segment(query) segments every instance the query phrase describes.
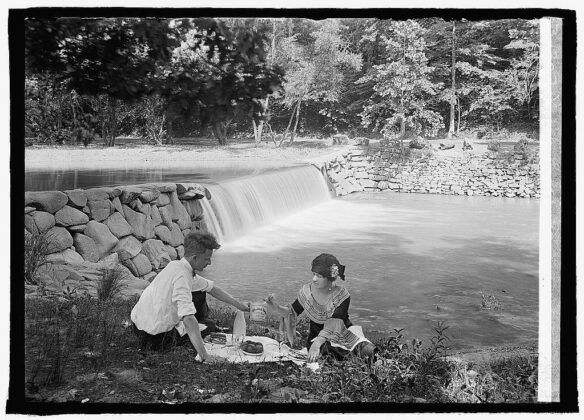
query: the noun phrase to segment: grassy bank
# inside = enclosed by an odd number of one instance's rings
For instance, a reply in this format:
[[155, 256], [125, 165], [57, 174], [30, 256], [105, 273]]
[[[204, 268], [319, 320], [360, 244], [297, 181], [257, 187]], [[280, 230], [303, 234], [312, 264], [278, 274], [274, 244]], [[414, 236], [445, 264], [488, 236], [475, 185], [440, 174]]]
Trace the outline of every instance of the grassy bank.
[[[225, 362], [210, 364], [197, 363], [192, 347], [180, 347], [164, 353], [138, 351], [136, 339], [129, 325], [129, 314], [136, 300], [120, 300], [112, 296], [96, 299], [72, 294], [44, 299], [27, 299], [25, 317], [25, 359], [26, 397], [28, 401], [66, 402], [71, 401], [117, 403], [223, 403], [288, 402], [292, 403], [337, 402], [472, 402], [480, 403], [530, 402], [535, 400], [537, 389], [537, 355], [495, 354], [479, 363], [448, 357], [447, 344], [448, 327], [437, 325], [432, 342], [424, 345], [418, 340], [406, 343], [399, 330], [369, 337], [381, 349], [374, 364], [354, 357], [342, 363], [329, 359], [320, 360], [321, 368], [318, 374], [289, 362], [253, 364], [236, 364]], [[249, 324], [247, 334], [276, 337], [276, 324], [270, 321], [264, 324]], [[221, 326], [230, 326], [235, 314], [226, 307], [213, 307], [212, 316]], [[306, 331], [305, 325], [301, 325], [298, 331]], [[303, 344], [305, 337], [300, 337], [297, 342]]]

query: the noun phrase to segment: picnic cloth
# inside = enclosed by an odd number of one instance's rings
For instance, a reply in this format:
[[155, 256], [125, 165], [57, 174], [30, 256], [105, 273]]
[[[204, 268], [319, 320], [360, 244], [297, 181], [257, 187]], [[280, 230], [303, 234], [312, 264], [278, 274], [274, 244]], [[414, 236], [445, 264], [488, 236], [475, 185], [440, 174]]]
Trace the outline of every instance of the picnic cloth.
[[258, 355], [250, 355], [243, 352], [239, 347], [231, 345], [232, 334], [225, 334], [226, 338], [226, 344], [221, 344], [209, 342], [205, 342], [204, 344], [208, 354], [224, 358], [228, 361], [236, 363], [256, 363], [280, 361], [284, 361], [288, 360], [302, 366], [307, 364], [306, 359], [308, 352], [306, 348], [299, 350], [294, 350], [285, 344], [268, 337], [260, 336], [246, 336], [245, 340], [263, 343], [264, 352]]

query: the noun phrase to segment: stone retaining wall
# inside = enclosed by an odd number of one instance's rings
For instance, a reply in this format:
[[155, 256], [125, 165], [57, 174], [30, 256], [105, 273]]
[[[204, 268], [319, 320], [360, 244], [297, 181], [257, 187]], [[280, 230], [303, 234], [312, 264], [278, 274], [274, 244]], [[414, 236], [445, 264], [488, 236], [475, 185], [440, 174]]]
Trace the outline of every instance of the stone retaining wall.
[[539, 198], [540, 194], [539, 163], [525, 164], [521, 155], [515, 155], [513, 162], [497, 159], [488, 154], [480, 155], [466, 154], [460, 157], [428, 156], [409, 159], [400, 162], [397, 151], [386, 145], [372, 151], [369, 147], [355, 147], [332, 159], [324, 165], [324, 171], [328, 176], [338, 196], [360, 191], [378, 191], [389, 190], [401, 192], [458, 195], [469, 195], [533, 198]]
[[[42, 284], [50, 284], [54, 292], [58, 293], [67, 286], [76, 290], [86, 289], [91, 294], [95, 293], [95, 282], [100, 276], [103, 269], [117, 267], [125, 273], [128, 294], [137, 294], [146, 287], [156, 274], [172, 260], [179, 259], [184, 255], [184, 237], [191, 231], [206, 230], [200, 198], [211, 198], [208, 190], [199, 184], [158, 183], [141, 185], [70, 190], [71, 191], [25, 192], [25, 235], [44, 234], [49, 243], [47, 259], [49, 263], [42, 267], [38, 274], [46, 280]], [[39, 294], [37, 288], [29, 286], [27, 291]]]

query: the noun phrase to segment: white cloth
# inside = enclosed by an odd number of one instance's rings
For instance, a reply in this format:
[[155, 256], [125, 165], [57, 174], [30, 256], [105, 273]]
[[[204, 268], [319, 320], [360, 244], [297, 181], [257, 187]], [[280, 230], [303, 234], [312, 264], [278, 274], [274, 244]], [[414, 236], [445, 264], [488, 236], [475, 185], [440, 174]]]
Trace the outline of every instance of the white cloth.
[[178, 325], [180, 320], [186, 315], [194, 315], [196, 311], [192, 299], [192, 292], [199, 291], [209, 292], [213, 289], [214, 283], [198, 275], [193, 275], [193, 271], [191, 266], [185, 258], [171, 262], [158, 274], [142, 293], [137, 303], [132, 310], [131, 319], [138, 329], [153, 335], [169, 331]]
[[230, 362], [237, 363], [255, 363], [281, 361], [289, 360], [301, 366], [306, 366], [314, 370], [314, 364], [308, 364], [306, 360], [308, 353], [306, 347], [299, 351], [293, 351], [285, 344], [280, 343], [272, 338], [261, 336], [246, 336], [245, 340], [257, 342], [261, 342], [264, 348], [264, 352], [259, 355], [250, 355], [245, 353], [238, 347], [231, 345], [232, 335], [226, 334], [226, 344], [222, 344], [205, 342], [204, 344], [208, 354], [221, 357]]

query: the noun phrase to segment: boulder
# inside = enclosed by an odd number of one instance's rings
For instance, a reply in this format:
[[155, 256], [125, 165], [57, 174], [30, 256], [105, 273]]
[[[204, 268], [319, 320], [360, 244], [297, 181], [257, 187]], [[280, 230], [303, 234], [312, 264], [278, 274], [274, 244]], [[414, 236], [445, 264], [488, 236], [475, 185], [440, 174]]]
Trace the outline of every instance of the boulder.
[[114, 236], [106, 225], [93, 220], [88, 222], [84, 234], [94, 240], [97, 248], [98, 254], [100, 259], [104, 256], [117, 245], [118, 239]]
[[137, 212], [125, 205], [123, 205], [123, 209], [125, 218], [132, 228], [133, 233], [138, 239], [143, 240], [150, 239], [154, 237], [154, 229], [151, 217], [149, 217], [139, 212]]
[[170, 229], [165, 225], [160, 225], [156, 227], [155, 226], [154, 233], [155, 231], [155, 236], [164, 242], [168, 244], [172, 243], [172, 235]]
[[140, 188], [133, 186], [127, 186], [123, 188], [122, 193], [120, 196], [120, 200], [122, 204], [127, 204], [131, 202], [139, 197], [142, 191]]
[[105, 188], [89, 188], [91, 189], [86, 189], [85, 191], [88, 201], [100, 201], [107, 200], [110, 198], [108, 192], [109, 191]]
[[149, 260], [143, 253], [139, 253], [139, 254], [132, 258], [122, 262], [126, 267], [130, 269], [130, 270], [134, 276], [139, 277], [146, 275], [152, 271], [152, 266]]
[[169, 206], [158, 208], [159, 212], [160, 217], [161, 215], [161, 220], [164, 225], [166, 225], [169, 229], [172, 225], [172, 221], [171, 208]]
[[154, 204], [158, 206], [159, 207], [163, 207], [168, 205], [169, 203], [170, 205], [170, 199], [169, 195], [165, 193], [161, 193], [161, 195], [155, 200]]
[[165, 244], [164, 245], [165, 249], [171, 260], [176, 260], [177, 258], [177, 252], [175, 248], [169, 245]]
[[99, 253], [95, 241], [91, 238], [81, 233], [77, 233], [74, 237], [74, 245], [76, 250], [86, 261], [95, 262], [99, 261]]
[[162, 269], [172, 260], [170, 256], [167, 252], [164, 244], [161, 240], [149, 239], [143, 243], [142, 253], [147, 256], [152, 266], [155, 270]]
[[151, 283], [157, 275], [157, 273], [153, 271], [154, 272], [151, 272], [142, 277], [143, 280], [149, 282], [147, 283]]
[[121, 213], [123, 213], [123, 210], [121, 202], [119, 197], [116, 197], [111, 200], [113, 206], [115, 210]]
[[47, 253], [53, 253], [60, 252], [72, 246], [73, 244], [73, 239], [70, 233], [66, 229], [62, 227], [54, 226], [46, 232], [46, 238], [48, 242]]
[[103, 190], [108, 194], [108, 198], [113, 199], [120, 196], [122, 192], [122, 191], [121, 187], [116, 187], [118, 186], [114, 187], [102, 187]]
[[171, 237], [171, 241], [169, 244], [176, 247], [177, 246], [182, 245], [184, 242], [184, 237], [180, 228], [178, 224], [174, 223], [173, 224], [171, 230], [170, 228]]
[[151, 205], [151, 214], [153, 226], [155, 227], [161, 224], [162, 224], [162, 220], [158, 207], [155, 205]]
[[136, 198], [126, 205], [129, 207], [133, 210], [137, 211], [141, 211], [143, 204], [138, 198]]
[[35, 222], [33, 217], [27, 214], [25, 214], [24, 219], [25, 228], [25, 232], [29, 232], [27, 233], [32, 234], [38, 235], [39, 234], [38, 229]]
[[25, 206], [24, 211], [25, 215], [26, 214], [32, 213], [30, 212], [37, 210], [33, 207], [27, 206]]
[[149, 187], [142, 191], [139, 197], [140, 201], [144, 202], [145, 203], [149, 203], [157, 199], [161, 194], [161, 192], [157, 189], [153, 187]]
[[190, 217], [188, 213], [178, 198], [177, 192], [173, 192], [170, 196], [170, 201], [172, 220], [177, 222], [181, 229], [191, 228], [191, 221]]
[[142, 204], [139, 210], [142, 213], [151, 218], [152, 217], [151, 210], [152, 212], [150, 204], [146, 203], [145, 203], [143, 204]]
[[85, 224], [89, 221], [89, 217], [81, 211], [73, 207], [67, 205], [57, 212], [54, 217], [54, 223], [61, 226], [65, 226], [65, 227], [78, 225]]
[[46, 256], [47, 261], [56, 264], [81, 265], [84, 263], [84, 258], [78, 253], [74, 249], [69, 248], [57, 253], [50, 254]]
[[132, 258], [139, 254], [142, 250], [142, 246], [141, 242], [137, 240], [134, 236], [126, 236], [120, 240], [116, 246], [113, 251], [117, 253], [118, 257], [121, 262]]
[[68, 229], [72, 232], [76, 233], [80, 232], [81, 233], [85, 230], [86, 226], [86, 224], [83, 224], [79, 225], [69, 226]]
[[194, 183], [196, 184], [177, 184], [177, 192], [179, 199], [184, 200], [196, 199], [200, 199], [206, 197], [210, 200], [210, 192], [204, 186]]
[[178, 259], [182, 259], [184, 256], [184, 247], [185, 246], [181, 245], [177, 247], [176, 246], [177, 255]]
[[200, 200], [191, 200], [187, 201], [184, 201], [183, 204], [189, 215], [191, 221], [198, 219], [199, 217], [203, 215], [203, 209]]
[[56, 222], [55, 217], [51, 213], [39, 211], [35, 211], [30, 213], [38, 230], [38, 233], [42, 234], [46, 232], [54, 226]]
[[90, 216], [94, 221], [100, 222], [104, 220], [109, 217], [112, 212], [112, 205], [108, 198], [98, 201], [88, 201], [88, 206], [90, 210]]
[[107, 218], [104, 223], [108, 227], [112, 234], [118, 238], [121, 238], [130, 235], [132, 232], [132, 228], [127, 222], [124, 218], [122, 214], [118, 212], [115, 212]]
[[85, 191], [78, 189], [74, 190], [71, 190], [65, 191], [66, 196], [67, 194], [68, 200], [68, 204], [76, 207], [81, 208], [85, 207], [87, 202], [87, 196], [85, 192]]
[[68, 201], [67, 195], [59, 191], [47, 191], [45, 192], [25, 192], [25, 206], [31, 206], [36, 208], [53, 214], [55, 213], [66, 205]]

